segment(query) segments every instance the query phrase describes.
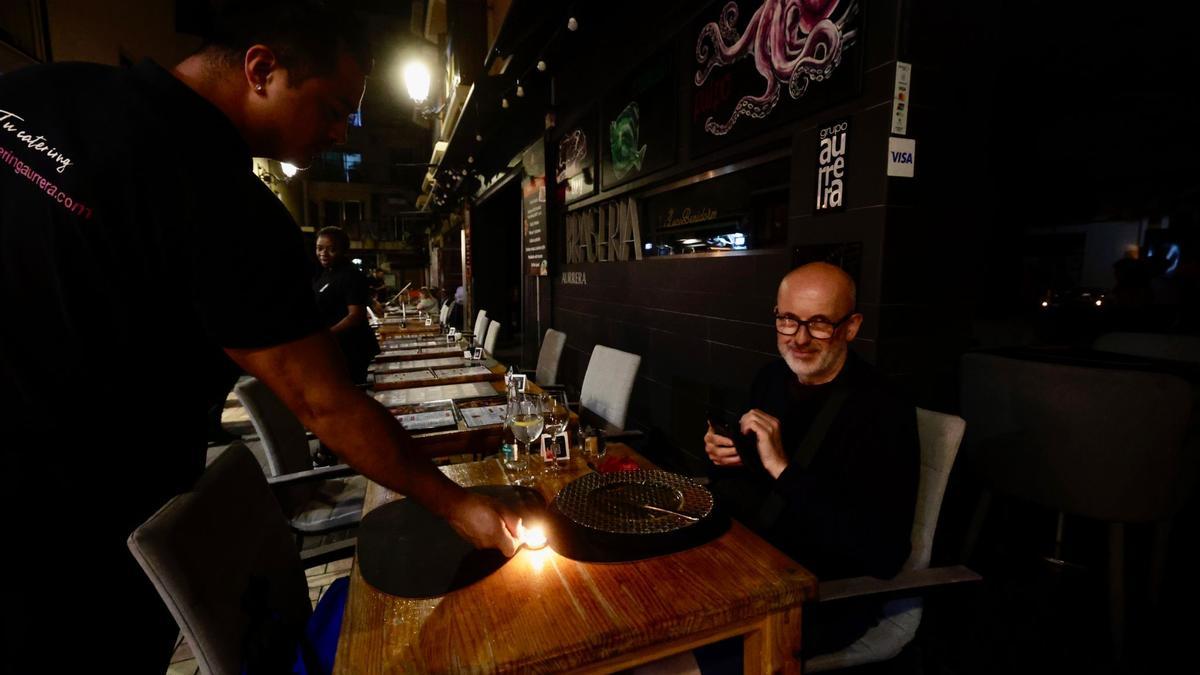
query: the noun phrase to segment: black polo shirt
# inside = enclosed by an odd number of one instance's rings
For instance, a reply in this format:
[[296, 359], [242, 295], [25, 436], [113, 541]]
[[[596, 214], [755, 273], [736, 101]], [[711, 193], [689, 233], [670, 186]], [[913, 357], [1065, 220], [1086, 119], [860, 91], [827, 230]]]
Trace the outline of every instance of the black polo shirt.
[[[235, 370], [221, 349], [264, 347], [300, 338], [319, 329], [301, 234], [284, 207], [251, 171], [250, 151], [233, 125], [219, 110], [153, 62], [125, 70], [91, 64], [33, 66], [0, 77], [0, 304], [5, 316], [0, 326], [0, 391], [4, 420], [3, 462], [12, 480], [0, 493], [11, 522], [24, 523], [22, 549], [39, 552], [42, 577], [71, 573], [70, 556], [85, 556], [92, 571], [116, 566], [129, 573], [125, 537], [172, 495], [188, 489], [205, 464], [205, 411], [227, 393]], [[46, 583], [71, 588], [84, 577]], [[89, 605], [85, 613], [116, 611]], [[55, 599], [43, 596], [33, 601], [51, 606]], [[21, 565], [21, 577], [38, 565]]]
[[[344, 261], [328, 269], [323, 269], [313, 281], [312, 288], [322, 323], [328, 327], [334, 326], [347, 316], [351, 305], [370, 307], [370, 292], [365, 275], [348, 261]], [[377, 340], [366, 320], [336, 334], [350, 369], [352, 378], [359, 379], [365, 376], [367, 366], [372, 358], [380, 352]]]

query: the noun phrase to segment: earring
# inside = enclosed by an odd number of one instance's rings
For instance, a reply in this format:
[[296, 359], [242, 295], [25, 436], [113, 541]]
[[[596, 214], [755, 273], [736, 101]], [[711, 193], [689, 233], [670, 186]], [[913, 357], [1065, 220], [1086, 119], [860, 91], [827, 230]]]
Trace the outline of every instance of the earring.
[[260, 93], [264, 91], [264, 85], [260, 83], [255, 85], [255, 90]]

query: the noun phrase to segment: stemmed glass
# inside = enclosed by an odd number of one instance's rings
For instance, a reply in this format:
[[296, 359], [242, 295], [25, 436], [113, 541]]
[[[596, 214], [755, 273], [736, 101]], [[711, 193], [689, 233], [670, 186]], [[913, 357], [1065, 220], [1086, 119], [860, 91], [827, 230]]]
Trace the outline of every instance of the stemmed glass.
[[550, 435], [550, 444], [547, 448], [545, 457], [550, 471], [555, 472], [561, 470], [558, 459], [560, 449], [558, 436], [569, 422], [569, 409], [567, 405], [566, 394], [562, 391], [552, 391], [542, 394], [542, 410], [544, 417], [544, 433]]
[[518, 443], [524, 446], [524, 454], [518, 453], [511, 467], [506, 463], [506, 467], [514, 470], [519, 469], [521, 461], [527, 462], [530, 455], [530, 443], [540, 437], [544, 424], [541, 401], [539, 396], [520, 393], [510, 393], [506, 417], [506, 422]]

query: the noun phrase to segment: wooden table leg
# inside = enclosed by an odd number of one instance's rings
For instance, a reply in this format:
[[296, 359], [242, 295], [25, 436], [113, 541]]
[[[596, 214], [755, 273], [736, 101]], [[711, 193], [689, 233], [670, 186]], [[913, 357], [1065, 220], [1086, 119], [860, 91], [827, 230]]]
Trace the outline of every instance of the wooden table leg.
[[801, 644], [801, 607], [798, 605], [766, 617], [758, 627], [745, 636], [743, 645], [744, 665], [744, 675], [773, 675], [777, 673], [800, 674], [800, 661], [798, 656]]

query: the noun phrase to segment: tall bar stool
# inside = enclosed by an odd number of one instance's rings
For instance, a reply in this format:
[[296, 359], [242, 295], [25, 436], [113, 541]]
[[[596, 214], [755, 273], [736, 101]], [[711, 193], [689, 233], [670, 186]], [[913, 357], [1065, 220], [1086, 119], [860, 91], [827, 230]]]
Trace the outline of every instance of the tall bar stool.
[[1116, 655], [1121, 653], [1124, 630], [1125, 529], [1127, 524], [1153, 524], [1156, 542], [1151, 557], [1151, 594], [1155, 596], [1162, 577], [1171, 517], [1183, 506], [1195, 484], [1198, 453], [1193, 420], [1196, 396], [1190, 383], [1178, 376], [1162, 373], [1039, 361], [976, 352], [962, 357], [962, 412], [968, 426], [965, 456], [985, 486], [963, 553], [969, 556], [994, 492], [1059, 511], [1108, 523], [1110, 631]]

